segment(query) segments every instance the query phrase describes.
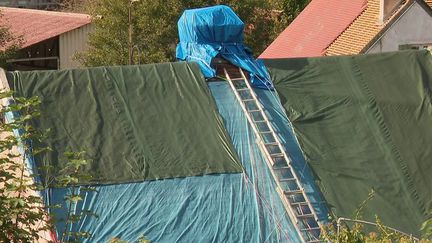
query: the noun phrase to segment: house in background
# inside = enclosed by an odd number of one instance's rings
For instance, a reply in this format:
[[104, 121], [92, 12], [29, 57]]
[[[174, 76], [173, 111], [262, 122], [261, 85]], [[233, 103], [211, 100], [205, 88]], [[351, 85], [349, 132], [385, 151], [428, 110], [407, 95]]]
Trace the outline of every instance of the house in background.
[[259, 57], [260, 59], [278, 58], [309, 57], [384, 52], [408, 49], [420, 49], [432, 47], [432, 0], [313, 0], [299, 15], [269, 46]]
[[92, 31], [91, 18], [89, 15], [82, 14], [37, 10], [31, 9], [11, 8], [1, 7], [0, 11], [3, 15], [0, 20], [0, 24], [8, 26], [13, 35], [22, 38], [23, 43], [16, 59], [8, 60], [13, 70], [62, 69], [78, 67], [81, 65], [74, 58], [76, 53], [84, 51], [87, 47], [88, 34]]

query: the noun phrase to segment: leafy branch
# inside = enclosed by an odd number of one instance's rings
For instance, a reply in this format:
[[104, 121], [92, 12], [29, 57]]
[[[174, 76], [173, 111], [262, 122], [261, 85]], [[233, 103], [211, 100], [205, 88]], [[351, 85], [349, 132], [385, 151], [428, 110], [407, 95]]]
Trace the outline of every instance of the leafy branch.
[[[12, 113], [18, 114], [19, 112], [20, 116], [10, 121], [6, 121], [4, 115], [0, 124], [0, 206], [0, 242], [32, 242], [41, 238], [40, 232], [51, 230], [51, 224], [48, 223], [48, 217], [42, 199], [36, 192], [38, 187], [26, 167], [26, 161], [32, 153], [30, 143], [31, 140], [38, 140], [43, 138], [43, 134], [37, 132], [32, 125], [28, 122], [41, 114], [37, 111], [37, 107], [41, 102], [36, 98], [30, 99], [16, 99], [14, 103], [8, 106], [1, 106], [1, 114]], [[13, 93], [10, 92], [0, 92], [0, 99], [9, 99]], [[13, 135], [19, 133], [19, 137]]]
[[[354, 219], [339, 218], [338, 220], [332, 220], [332, 222], [322, 227], [321, 235], [321, 239], [325, 242], [350, 243], [390, 243], [394, 242], [407, 243], [427, 243], [432, 242], [430, 238], [432, 235], [432, 220], [427, 221], [423, 224], [422, 229], [425, 232], [424, 239], [419, 240], [416, 238], [384, 225], [377, 215], [375, 217], [375, 223], [369, 222], [362, 220], [362, 212], [369, 202], [373, 199], [375, 193], [372, 189], [368, 196], [358, 207], [354, 214]], [[372, 226], [375, 231], [369, 231], [365, 230], [365, 225]], [[350, 226], [347, 222], [351, 222]]]
[[[41, 186], [34, 175], [30, 174], [26, 164], [36, 155], [50, 151], [49, 147], [38, 147], [47, 137], [48, 131], [40, 132], [32, 125], [32, 121], [41, 115], [38, 108], [42, 101], [37, 97], [28, 98], [18, 97], [12, 98], [12, 92], [2, 91], [0, 95], [0, 99], [7, 99], [12, 103], [1, 107], [0, 113], [3, 115], [0, 124], [0, 231], [0, 242], [35, 242], [42, 238], [41, 233], [54, 230], [52, 219], [55, 215], [48, 215], [49, 208], [58, 208], [62, 205], [45, 206], [42, 197], [37, 193], [43, 190], [54, 187], [70, 188], [70, 192], [65, 197], [63, 201], [67, 204], [65, 226], [59, 242], [77, 242], [84, 238], [89, 238], [91, 233], [83, 231], [73, 231], [71, 227], [85, 216], [98, 217], [93, 212], [84, 210], [78, 213], [73, 211], [76, 205], [83, 200], [83, 194], [90, 191], [96, 191], [95, 187], [79, 186], [80, 181], [90, 179], [89, 175], [83, 173], [81, 168], [89, 162], [84, 157], [84, 152], [75, 153], [71, 152], [65, 154], [67, 161], [63, 169], [55, 172], [54, 167], [49, 165], [39, 168], [44, 172], [45, 184]], [[5, 114], [14, 119], [6, 121]]]
[[60, 242], [78, 242], [82, 239], [86, 239], [92, 237], [89, 232], [78, 230], [76, 231], [72, 230], [72, 226], [82, 220], [82, 218], [86, 216], [97, 217], [97, 215], [90, 211], [75, 212], [74, 210], [79, 203], [83, 201], [85, 195], [84, 194], [88, 192], [97, 192], [96, 187], [86, 186], [80, 186], [79, 183], [83, 180], [90, 180], [91, 176], [81, 170], [82, 166], [87, 166], [88, 162], [85, 158], [85, 152], [66, 152], [65, 155], [68, 161], [65, 167], [59, 171], [60, 175], [56, 178], [56, 187], [63, 187], [69, 189], [69, 193], [65, 196], [64, 200], [67, 205], [67, 212], [63, 231]]

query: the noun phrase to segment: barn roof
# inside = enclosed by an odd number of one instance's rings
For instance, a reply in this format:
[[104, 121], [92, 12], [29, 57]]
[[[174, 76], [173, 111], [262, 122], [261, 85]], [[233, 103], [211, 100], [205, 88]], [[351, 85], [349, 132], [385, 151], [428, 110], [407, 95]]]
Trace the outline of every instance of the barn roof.
[[40, 42], [73, 30], [88, 24], [91, 22], [91, 17], [85, 14], [71, 13], [48, 11], [28, 9], [14, 8], [1, 7], [0, 10], [2, 17], [0, 20], [0, 24], [8, 26], [12, 34], [23, 39], [23, 43], [22, 48], [27, 47]]

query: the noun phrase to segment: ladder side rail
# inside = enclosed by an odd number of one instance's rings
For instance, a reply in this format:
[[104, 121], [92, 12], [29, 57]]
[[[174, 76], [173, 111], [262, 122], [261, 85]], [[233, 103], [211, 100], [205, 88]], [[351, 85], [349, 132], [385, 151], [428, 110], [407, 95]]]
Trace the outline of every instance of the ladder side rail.
[[272, 159], [267, 149], [263, 148], [264, 146], [263, 141], [262, 143], [262, 138], [257, 138], [261, 141], [258, 141], [258, 145], [260, 149], [265, 155], [265, 159], [267, 166], [268, 166], [272, 176], [273, 177], [277, 187], [276, 190], [284, 205], [288, 210], [288, 213], [295, 226], [296, 230], [298, 230], [298, 232], [301, 232], [301, 229], [297, 226], [299, 225], [299, 221], [297, 216], [296, 213], [293, 208], [290, 204], [283, 192], [283, 188], [280, 183], [278, 179], [277, 180], [278, 176], [274, 173], [273, 166], [269, 161], [273, 160]]
[[[261, 104], [259, 104], [260, 109], [263, 117], [268, 123], [269, 128], [272, 132], [278, 145], [279, 149], [284, 156], [286, 161], [287, 161], [289, 167], [291, 167], [292, 174], [296, 181], [298, 188], [303, 191], [302, 192], [303, 196], [309, 207], [311, 211], [315, 218], [315, 220], [319, 225], [319, 221], [316, 212], [307, 196], [303, 186], [300, 182], [299, 177], [298, 177], [296, 172], [292, 167], [292, 162], [290, 158], [287, 154], [281, 143], [279, 138], [276, 134], [267, 116], [263, 110], [261, 106]], [[241, 74], [244, 79], [247, 86], [250, 90], [253, 97], [257, 102], [259, 100], [258, 99], [243, 71], [240, 67], [239, 69]]]
[[[303, 198], [312, 215], [314, 220], [316, 224], [320, 227], [321, 225], [318, 220], [318, 218], [315, 210], [312, 206], [312, 204], [307, 196], [303, 186], [300, 181], [298, 176], [297, 176], [296, 172], [292, 167], [292, 162], [290, 158], [287, 154], [281, 142], [268, 118], [263, 109], [262, 105], [259, 101], [257, 97], [246, 76], [241, 68], [239, 68], [241, 75], [245, 81], [246, 86], [249, 90], [252, 97], [255, 101], [260, 111], [261, 115], [266, 122], [266, 124], [270, 130], [273, 137], [288, 166], [289, 167], [293, 177], [296, 185], [300, 190]], [[293, 207], [286, 197], [283, 197], [282, 200], [289, 203], [290, 207], [288, 208], [292, 211], [294, 210]], [[299, 220], [303, 215], [299, 215], [295, 214], [296, 222], [298, 224]], [[307, 224], [308, 226], [302, 225], [305, 229], [309, 229], [314, 228]], [[300, 235], [305, 242], [304, 236], [300, 230]], [[263, 143], [264, 151], [268, 152], [267, 149]], [[307, 240], [307, 242], [313, 242], [316, 240]], [[273, 163], [272, 157], [270, 155], [271, 163]], [[279, 182], [278, 185], [281, 189]], [[301, 206], [299, 210], [302, 210]], [[313, 235], [312, 237], [316, 239]], [[319, 240], [316, 241], [319, 242]]]
[[[225, 74], [229, 82], [230, 86], [233, 90], [235, 95], [241, 106], [243, 111], [245, 114], [247, 119], [252, 126], [252, 128], [255, 134], [259, 136], [256, 137], [261, 141], [262, 141], [262, 139], [254, 122], [242, 100], [240, 96], [237, 92], [235, 87], [229, 75], [226, 71], [226, 69], [224, 69]], [[278, 191], [278, 194], [282, 201], [284, 205], [286, 205], [289, 207], [286, 207], [291, 220], [293, 221], [293, 224], [300, 238], [305, 242], [303, 235], [300, 228], [299, 227], [298, 219], [292, 207], [289, 203], [284, 194]], [[260, 150], [264, 153], [266, 158], [266, 162], [270, 169], [271, 175], [272, 173], [273, 178], [277, 178], [277, 177], [274, 172], [272, 166], [268, 161], [271, 157], [266, 149], [263, 148], [263, 146], [259, 146]], [[282, 190], [283, 187], [282, 187], [277, 179], [275, 179], [276, 184], [277, 186], [277, 190]], [[247, 79], [243, 81], [245, 81], [245, 83], [247, 83]]]

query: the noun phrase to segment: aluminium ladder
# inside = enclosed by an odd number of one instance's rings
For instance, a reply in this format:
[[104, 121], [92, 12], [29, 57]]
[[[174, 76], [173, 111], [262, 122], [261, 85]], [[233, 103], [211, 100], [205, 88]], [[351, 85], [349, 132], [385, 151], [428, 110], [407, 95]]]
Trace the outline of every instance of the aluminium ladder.
[[223, 68], [224, 73], [252, 128], [256, 136], [258, 144], [266, 159], [267, 164], [277, 185], [277, 191], [302, 241], [310, 243], [315, 242], [319, 242], [320, 228], [317, 215], [309, 200], [299, 179], [295, 171], [291, 165], [291, 161], [284, 149], [276, 133], [255, 93], [242, 69], [238, 68], [238, 73], [234, 73], [230, 70], [232, 76], [236, 74], [241, 78], [231, 78], [227, 70]]

